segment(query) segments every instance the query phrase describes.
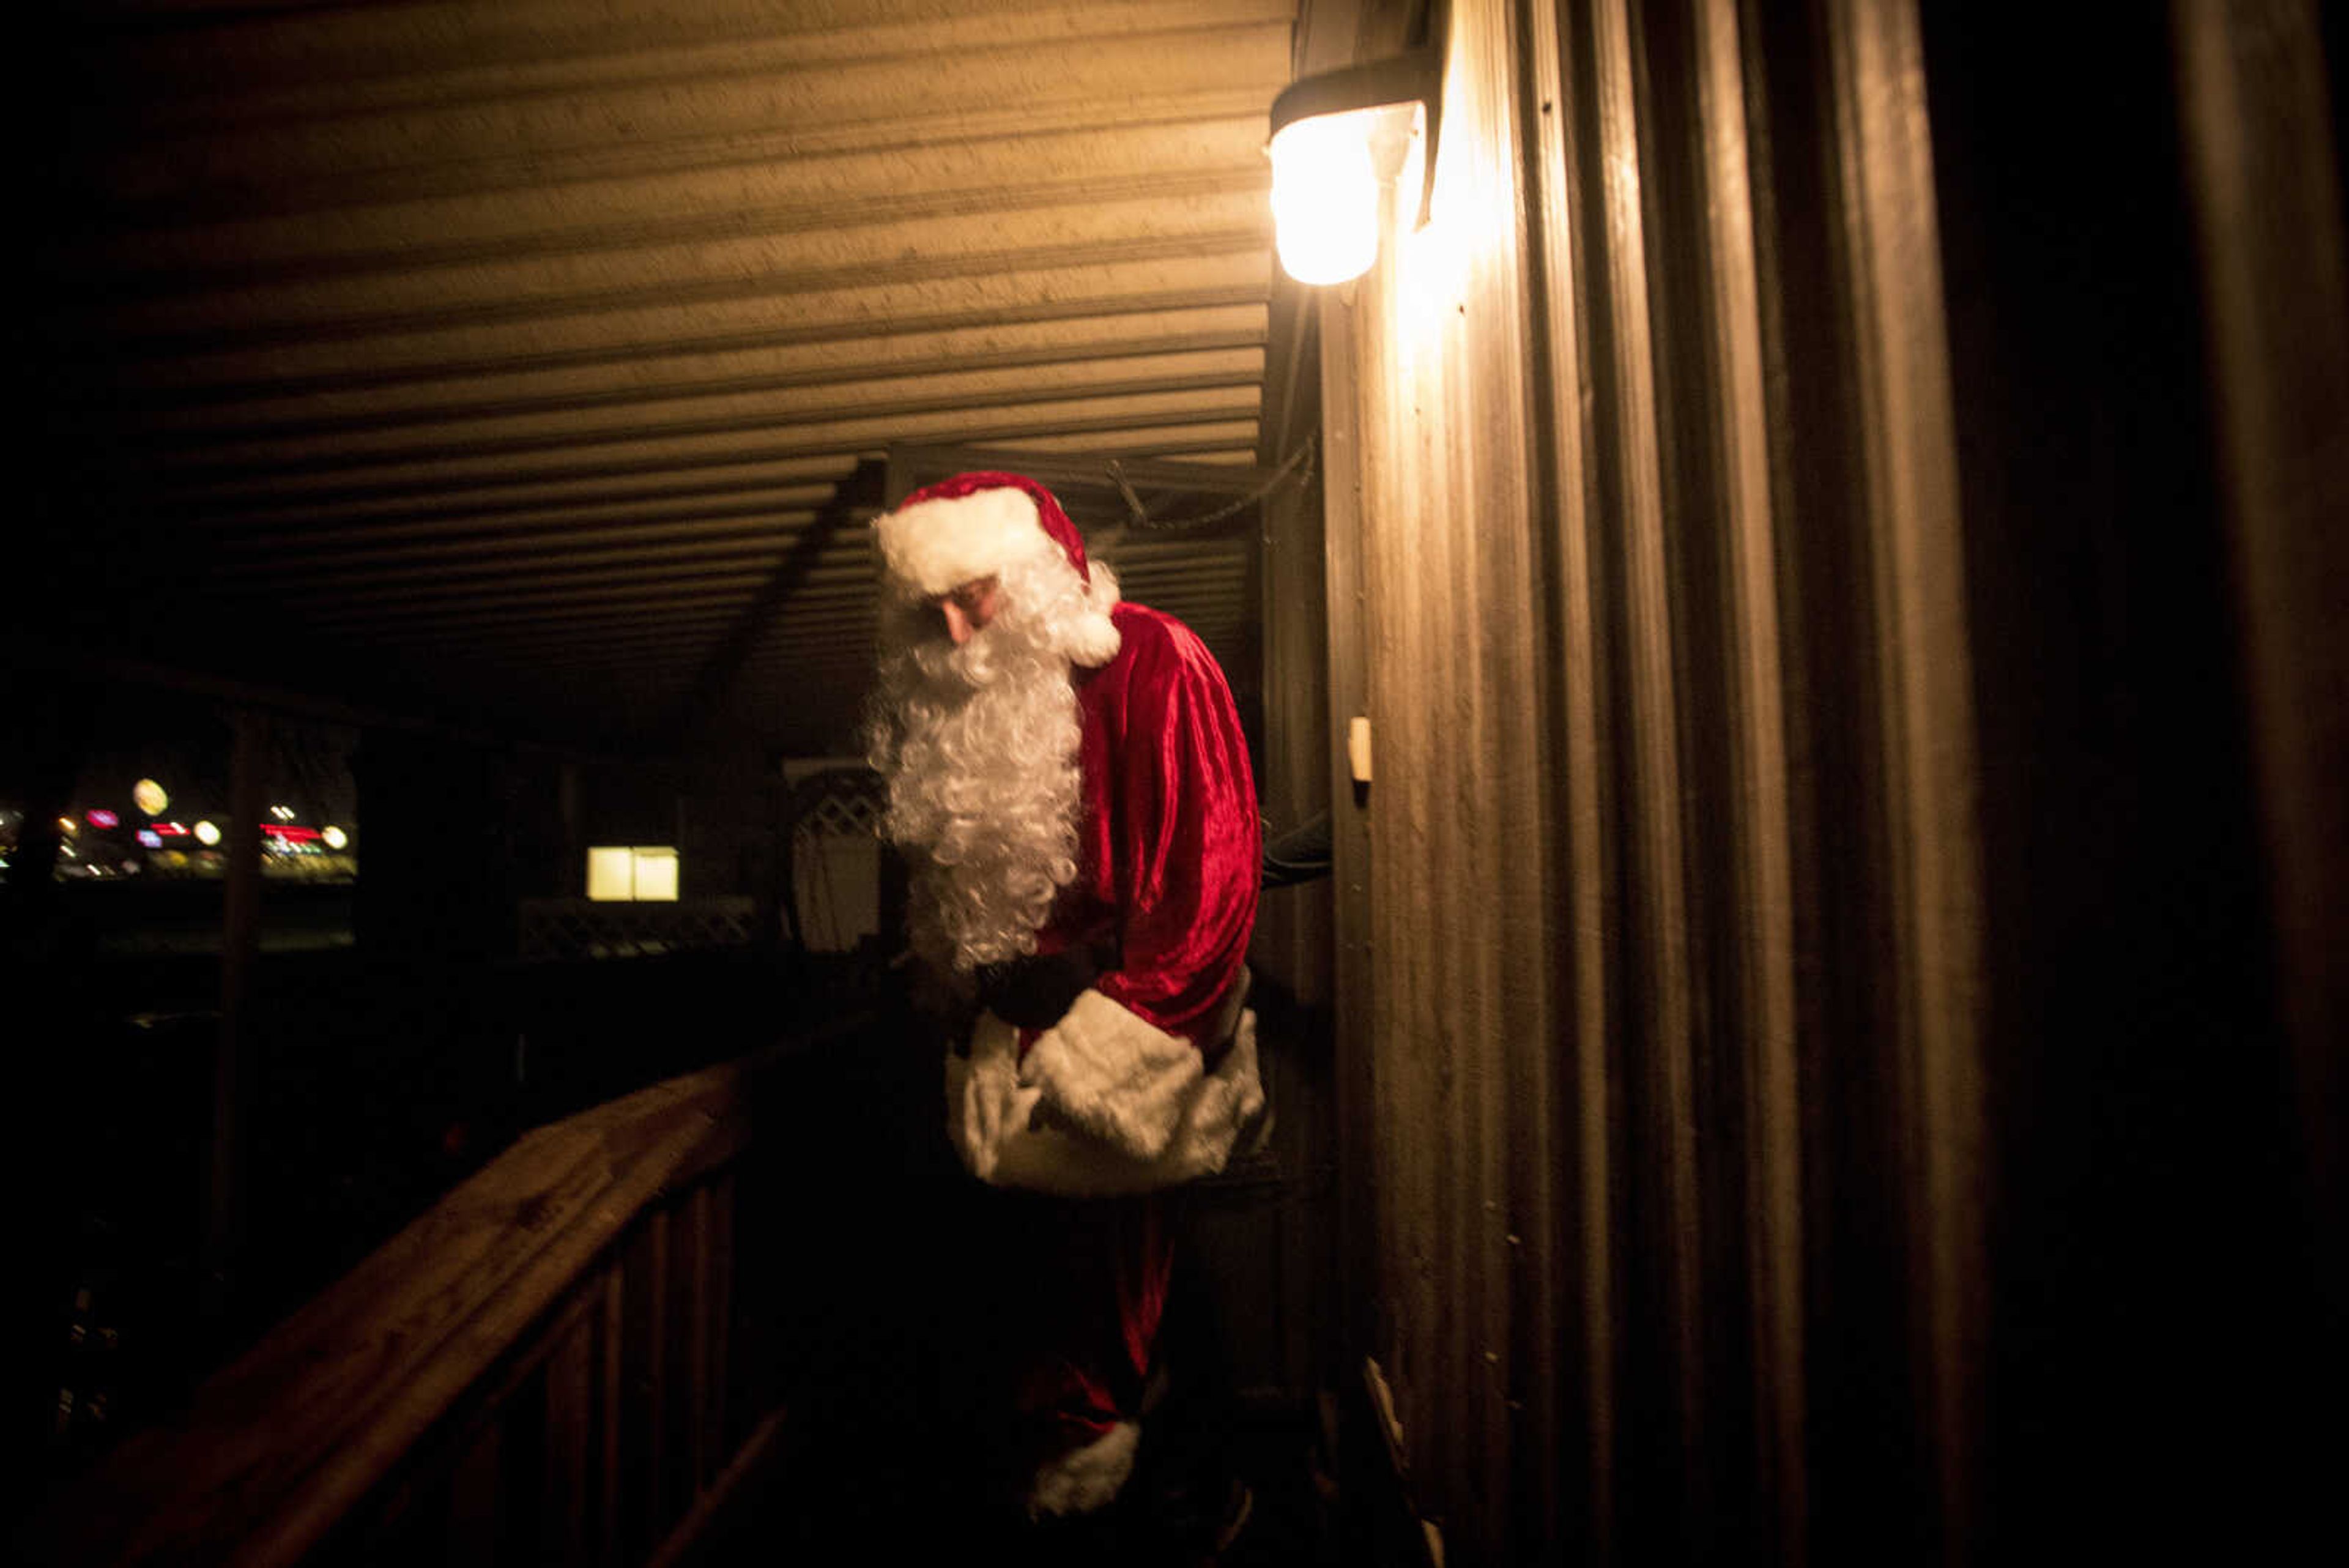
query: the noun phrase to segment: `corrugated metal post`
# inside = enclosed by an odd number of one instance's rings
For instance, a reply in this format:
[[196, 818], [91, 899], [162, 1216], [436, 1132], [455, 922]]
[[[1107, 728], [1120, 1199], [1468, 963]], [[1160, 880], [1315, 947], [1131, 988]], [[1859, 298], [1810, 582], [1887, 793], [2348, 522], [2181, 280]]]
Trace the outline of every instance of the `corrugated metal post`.
[[562, 826], [564, 855], [559, 890], [562, 897], [582, 899], [585, 897], [585, 860], [586, 838], [583, 801], [582, 769], [576, 759], [566, 759], [559, 764], [557, 775], [557, 807]]
[[1329, 612], [1330, 772], [1332, 822], [1334, 957], [1332, 1006], [1340, 1193], [1340, 1277], [1370, 1286], [1340, 1291], [1341, 1339], [1350, 1355], [1361, 1355], [1377, 1343], [1373, 1307], [1381, 1298], [1376, 1241], [1377, 1190], [1371, 1063], [1370, 839], [1368, 813], [1347, 761], [1350, 720], [1367, 711], [1361, 522], [1361, 463], [1353, 305], [1350, 289], [1343, 297], [1327, 291], [1319, 297], [1325, 564]]
[[226, 860], [219, 1022], [213, 1063], [211, 1147], [202, 1264], [203, 1303], [208, 1315], [217, 1320], [230, 1302], [235, 1257], [242, 1239], [244, 1170], [242, 1147], [250, 1042], [247, 1012], [258, 942], [263, 799], [269, 733], [267, 716], [254, 709], [240, 709], [229, 715], [233, 736], [228, 825], [223, 843]]
[[[2228, 544], [2234, 558], [2245, 680], [2276, 929], [2282, 1017], [2291, 1040], [2293, 1087], [2316, 1264], [2327, 1318], [2337, 1324], [2349, 1302], [2349, 1179], [2343, 1041], [2349, 1038], [2349, 969], [2339, 946], [2349, 923], [2349, 714], [2338, 698], [2349, 686], [2349, 640], [2339, 632], [2341, 606], [2349, 601], [2349, 550], [2338, 523], [2349, 491], [2349, 292], [2340, 286], [2349, 245], [2342, 208], [2342, 171], [2331, 155], [2321, 8], [2302, 3], [2251, 8], [2199, 0], [2174, 8], [2188, 163], [2204, 270]], [[2333, 81], [2333, 105], [2349, 83]]]

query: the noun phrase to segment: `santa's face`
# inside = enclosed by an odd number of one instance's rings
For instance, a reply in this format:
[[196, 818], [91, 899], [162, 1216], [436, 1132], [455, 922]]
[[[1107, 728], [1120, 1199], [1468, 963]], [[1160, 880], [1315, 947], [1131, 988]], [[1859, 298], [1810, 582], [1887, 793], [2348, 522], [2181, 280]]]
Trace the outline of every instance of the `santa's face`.
[[901, 599], [885, 618], [880, 680], [868, 753], [890, 791], [885, 832], [912, 863], [911, 933], [916, 952], [940, 969], [961, 971], [1032, 952], [1035, 936], [1061, 888], [1074, 878], [1080, 789], [1078, 708], [1061, 626], [1035, 607], [1053, 601], [1049, 576], [1030, 593], [1019, 568], [1009, 568], [998, 577], [976, 580], [944, 595]]
[[949, 592], [933, 597], [926, 602], [937, 616], [947, 638], [957, 647], [962, 646], [992, 623], [1001, 610], [1003, 598], [999, 576], [989, 576], [961, 584]]

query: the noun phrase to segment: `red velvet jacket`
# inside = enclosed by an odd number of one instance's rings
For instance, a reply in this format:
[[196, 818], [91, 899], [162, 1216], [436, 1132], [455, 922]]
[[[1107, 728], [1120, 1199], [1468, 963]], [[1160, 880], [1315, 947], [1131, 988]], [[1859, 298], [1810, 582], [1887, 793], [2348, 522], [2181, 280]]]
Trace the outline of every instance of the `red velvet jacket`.
[[1113, 934], [1121, 955], [1054, 1026], [1029, 1039], [991, 1015], [981, 1017], [969, 1059], [947, 1062], [948, 1131], [975, 1174], [1000, 1184], [1075, 1193], [1148, 1190], [1221, 1169], [1242, 1134], [1260, 1126], [1264, 1108], [1246, 994], [1245, 955], [1255, 919], [1261, 863], [1260, 825], [1244, 733], [1225, 677], [1197, 636], [1171, 616], [1125, 603], [1112, 611], [1121, 647], [1107, 665], [1076, 673], [1082, 724], [1080, 871], [1038, 938], [1047, 954]]
[[1148, 607], [1121, 603], [1112, 614], [1123, 639], [1118, 656], [1105, 667], [1076, 673], [1082, 725], [1081, 762], [1084, 790], [1079, 879], [1066, 890], [1039, 940], [1039, 951], [1052, 952], [1107, 931], [1117, 939], [1120, 966], [1096, 982], [1101, 993], [1144, 1020], [1216, 1054], [1226, 1043], [1217, 1015], [1240, 978], [1257, 906], [1261, 860], [1260, 821], [1243, 731], [1225, 677], [1202, 641], [1183, 623]]

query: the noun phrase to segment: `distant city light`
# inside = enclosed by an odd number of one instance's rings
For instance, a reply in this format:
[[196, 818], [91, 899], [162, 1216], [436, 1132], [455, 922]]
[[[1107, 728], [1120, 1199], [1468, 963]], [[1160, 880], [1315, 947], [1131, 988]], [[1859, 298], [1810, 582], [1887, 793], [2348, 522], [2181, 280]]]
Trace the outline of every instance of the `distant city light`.
[[264, 824], [259, 830], [265, 836], [285, 842], [300, 843], [314, 840], [322, 836], [320, 830], [305, 826]]
[[187, 826], [176, 822], [159, 822], [152, 825], [153, 831], [160, 836], [171, 837], [187, 836], [189, 833]]
[[150, 848], [160, 848], [163, 842], [161, 835], [151, 829], [139, 829], [136, 834], [137, 840], [142, 846]]
[[113, 829], [119, 824], [117, 813], [105, 808], [94, 808], [85, 813], [86, 820], [91, 827], [101, 829]]
[[60, 816], [57, 820], [57, 826], [61, 833], [69, 836], [78, 832], [78, 826], [72, 818]]
[[274, 805], [269, 808], [271, 815], [282, 822], [290, 822], [295, 814], [292, 807], [282, 805]]
[[140, 812], [151, 817], [159, 815], [169, 807], [171, 797], [161, 785], [150, 778], [142, 778], [134, 784], [132, 794], [133, 803]]
[[193, 828], [193, 835], [199, 842], [209, 847], [218, 845], [222, 836], [221, 831], [217, 826], [209, 820], [200, 820]]
[[335, 825], [327, 825], [321, 831], [321, 837], [329, 849], [341, 850], [347, 846], [348, 838], [345, 830]]

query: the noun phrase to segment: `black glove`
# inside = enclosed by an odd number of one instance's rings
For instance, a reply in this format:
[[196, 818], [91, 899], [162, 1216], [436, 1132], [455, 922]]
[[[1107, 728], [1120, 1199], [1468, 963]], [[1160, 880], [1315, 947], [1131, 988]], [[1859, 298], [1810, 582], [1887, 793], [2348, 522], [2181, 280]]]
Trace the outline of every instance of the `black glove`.
[[1047, 1029], [1058, 1024], [1080, 994], [1091, 986], [1101, 970], [1094, 951], [1081, 944], [1059, 953], [1033, 956], [980, 968], [978, 975], [981, 1002], [1005, 1022], [1024, 1028]]

